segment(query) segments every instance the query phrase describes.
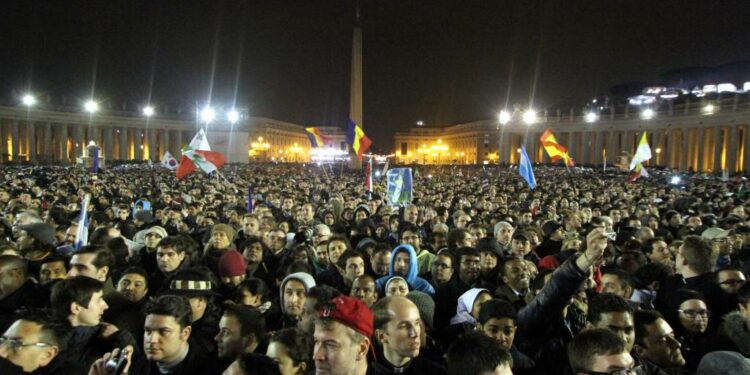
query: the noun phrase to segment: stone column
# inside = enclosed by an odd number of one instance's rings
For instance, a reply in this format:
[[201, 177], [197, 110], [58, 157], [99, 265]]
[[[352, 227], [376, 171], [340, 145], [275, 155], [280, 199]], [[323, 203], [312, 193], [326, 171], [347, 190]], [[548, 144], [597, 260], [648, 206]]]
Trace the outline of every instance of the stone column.
[[104, 140], [103, 145], [104, 156], [106, 163], [110, 163], [113, 159], [114, 136], [113, 138], [114, 129], [108, 125], [101, 130], [104, 132], [103, 136]]
[[84, 140], [83, 131], [83, 126], [79, 124], [75, 124], [73, 131], [73, 154], [70, 158], [75, 162], [76, 158], [81, 157], [82, 153], [81, 151], [85, 145], [83, 145]]
[[576, 132], [569, 132], [568, 135], [568, 145], [567, 145], [569, 152], [574, 161], [581, 156], [577, 151], [576, 146]]
[[147, 130], [148, 143], [149, 151], [149, 156], [150, 160], [155, 161], [160, 160], [161, 156], [159, 153], [159, 146], [158, 148], [156, 129], [151, 128]]
[[69, 133], [67, 124], [61, 124], [57, 126], [59, 134], [59, 149], [60, 161], [66, 164], [70, 162], [70, 156], [68, 150], [68, 141]]
[[595, 164], [603, 164], [603, 153], [605, 141], [605, 133], [602, 131], [597, 131], [591, 135], [595, 138], [593, 140], [594, 146], [591, 151], [592, 152], [590, 161]]
[[750, 171], [750, 126], [745, 126], [744, 136], [743, 149], [743, 154], [744, 160], [743, 167], [744, 171]]
[[510, 136], [509, 132], [503, 131], [500, 138], [500, 142], [499, 153], [500, 151], [499, 159], [501, 163], [509, 163], [511, 149]]
[[721, 159], [723, 148], [724, 140], [722, 127], [715, 127], [714, 130], [714, 145], [715, 145], [714, 149], [713, 172], [715, 173], [719, 173], [722, 171], [721, 166]]
[[729, 133], [729, 138], [726, 161], [727, 168], [729, 171], [730, 175], [734, 174], [738, 168], [737, 162], [738, 158], [738, 138], [739, 136], [738, 125], [735, 124], [730, 126]]
[[54, 150], [55, 148], [52, 143], [52, 124], [46, 121], [43, 128], [44, 132], [41, 145], [43, 152], [39, 154], [42, 156], [46, 162], [51, 162], [55, 160], [55, 154]]
[[696, 150], [697, 156], [697, 165], [696, 172], [701, 172], [706, 169], [704, 163], [706, 159], [704, 153], [705, 155], [705, 131], [702, 127], [700, 128], [696, 128], [696, 138], [697, 146]]
[[143, 146], [143, 138], [141, 137], [142, 129], [138, 128], [131, 129], [133, 139], [134, 149], [134, 160], [143, 160], [143, 149], [140, 147]]
[[528, 145], [529, 149], [527, 150], [532, 163], [537, 163], [541, 161], [537, 157], [538, 155], [539, 143], [538, 134], [535, 132], [530, 132], [529, 135]]
[[676, 150], [677, 146], [676, 131], [665, 130], [664, 132], [666, 137], [667, 145], [665, 166], [669, 168], [678, 168], [679, 166], [678, 159], [676, 158], [676, 154], [678, 150]]
[[128, 160], [129, 155], [128, 148], [128, 135], [127, 128], [119, 128], [118, 138], [119, 144], [119, 160]]
[[19, 122], [13, 119], [10, 123], [10, 127], [12, 143], [12, 149], [11, 151], [12, 159], [15, 163], [19, 161], [20, 144], [21, 142], [19, 132]]
[[679, 166], [679, 170], [684, 171], [688, 170], [688, 165], [689, 145], [688, 141], [689, 137], [688, 128], [683, 128], [680, 133], [681, 135], [681, 149], [678, 153]]
[[168, 129], [164, 129], [162, 130], [161, 131], [161, 138], [162, 148], [164, 151], [168, 151], [174, 156], [171, 145], [170, 140], [170, 130]]
[[36, 162], [36, 133], [35, 128], [36, 124], [33, 122], [29, 122], [27, 130], [28, 141], [27, 156], [29, 162]]
[[591, 153], [592, 147], [590, 147], [591, 135], [591, 131], [584, 131], [581, 135], [581, 153], [578, 158], [581, 164], [588, 164], [592, 163], [592, 157]]

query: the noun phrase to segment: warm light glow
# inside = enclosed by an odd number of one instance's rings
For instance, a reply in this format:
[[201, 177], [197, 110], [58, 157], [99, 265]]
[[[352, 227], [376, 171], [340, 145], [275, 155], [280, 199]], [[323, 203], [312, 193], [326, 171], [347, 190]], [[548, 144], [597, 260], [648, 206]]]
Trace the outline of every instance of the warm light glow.
[[536, 122], [537, 120], [537, 116], [536, 112], [532, 109], [527, 109], [523, 114], [522, 120], [528, 125], [530, 125]]
[[212, 122], [215, 118], [215, 110], [210, 107], [206, 107], [200, 111], [200, 118], [202, 122], [207, 123], [208, 123]]
[[596, 122], [598, 117], [597, 114], [594, 112], [589, 112], [584, 117], [586, 122], [591, 123]]
[[84, 105], [84, 109], [86, 112], [93, 113], [97, 111], [98, 111], [99, 107], [97, 102], [93, 100], [88, 100]]
[[661, 148], [656, 148], [655, 151], [657, 154], [660, 154], [662, 150]]
[[715, 106], [712, 104], [708, 104], [703, 108], [703, 112], [707, 114], [713, 114], [715, 110]]
[[150, 117], [154, 115], [155, 113], [155, 111], [153, 107], [151, 106], [145, 106], [143, 109], [143, 113], [146, 117]]
[[499, 113], [498, 118], [500, 124], [505, 125], [510, 122], [511, 118], [511, 115], [508, 111], [504, 110], [503, 110]]
[[417, 121], [416, 125], [419, 126], [423, 126], [424, 124], [424, 122], [420, 120], [421, 121]]
[[232, 110], [228, 112], [227, 117], [228, 121], [232, 124], [234, 124], [238, 122], [240, 118], [240, 116], [239, 112], [235, 110]]
[[28, 107], [33, 106], [36, 102], [36, 98], [33, 96], [29, 94], [27, 94], [23, 96], [22, 101], [23, 104]]
[[652, 118], [656, 115], [655, 114], [654, 110], [648, 108], [644, 110], [641, 113], [642, 118], [647, 120]]

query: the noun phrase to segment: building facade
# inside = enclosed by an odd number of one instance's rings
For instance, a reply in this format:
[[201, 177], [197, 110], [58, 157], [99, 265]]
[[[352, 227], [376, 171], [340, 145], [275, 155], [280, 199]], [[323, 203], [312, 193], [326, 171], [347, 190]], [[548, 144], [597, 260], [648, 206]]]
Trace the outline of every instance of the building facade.
[[634, 153], [645, 130], [653, 157], [646, 165], [704, 172], [748, 172], [750, 168], [750, 150], [746, 149], [750, 141], [750, 103], [740, 101], [739, 96], [719, 101], [688, 102], [659, 111], [614, 113], [591, 115], [557, 112], [553, 115], [541, 113], [534, 123], [526, 124], [518, 115], [502, 126], [497, 120], [485, 120], [443, 127], [413, 128], [406, 132], [395, 133], [394, 141], [396, 157], [400, 163], [481, 164], [506, 163], [517, 164], [521, 145], [525, 145], [532, 162], [547, 163], [549, 159], [540, 144], [540, 136], [547, 128], [554, 133], [559, 143], [567, 147], [574, 161], [580, 165], [601, 165], [605, 161], [611, 165]]

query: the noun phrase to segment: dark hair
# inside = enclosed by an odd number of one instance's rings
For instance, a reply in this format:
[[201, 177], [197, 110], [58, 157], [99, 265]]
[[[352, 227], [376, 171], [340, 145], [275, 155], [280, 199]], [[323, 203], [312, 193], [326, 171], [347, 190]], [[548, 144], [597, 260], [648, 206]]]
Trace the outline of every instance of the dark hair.
[[666, 244], [666, 240], [662, 237], [654, 237], [645, 241], [643, 245], [642, 244], [642, 249], [645, 254], [651, 254], [653, 251], [653, 247], [656, 242], [665, 242]]
[[346, 261], [351, 258], [356, 258], [358, 257], [363, 259], [363, 261], [366, 261], [367, 259], [366, 255], [359, 251], [355, 250], [346, 250], [339, 258], [336, 265], [343, 270], [346, 266]]
[[270, 339], [269, 344], [274, 342], [282, 344], [286, 348], [287, 354], [292, 361], [294, 366], [297, 366], [301, 363], [306, 363], [306, 369], [311, 369], [313, 364], [312, 358], [313, 346], [313, 341], [311, 336], [307, 333], [298, 328], [295, 327], [291, 328], [286, 328], [278, 331], [273, 334]]
[[391, 246], [387, 243], [377, 243], [372, 253], [373, 258], [376, 254], [383, 252], [385, 252], [389, 255], [389, 259], [392, 250]]
[[132, 266], [127, 268], [120, 273], [120, 280], [123, 277], [128, 274], [135, 274], [139, 275], [143, 277], [146, 283], [146, 287], [148, 287], [149, 278], [148, 274], [146, 270], [140, 267], [136, 266]]
[[689, 266], [698, 273], [702, 274], [710, 272], [716, 261], [717, 254], [713, 254], [712, 248], [708, 241], [698, 236], [690, 235], [683, 238], [682, 251], [682, 255], [687, 261]]
[[625, 289], [628, 287], [633, 287], [633, 281], [631, 277], [628, 273], [621, 269], [617, 268], [610, 268], [603, 270], [602, 275], [613, 275], [617, 276], [621, 289]]
[[739, 288], [738, 293], [738, 300], [741, 304], [746, 305], [750, 302], [750, 282], [745, 282], [745, 284]]
[[454, 266], [457, 270], [460, 269], [460, 263], [463, 257], [468, 256], [474, 256], [478, 257], [480, 256], [480, 252], [474, 248], [472, 247], [461, 247], [456, 250], [457, 258], [458, 261]]
[[329, 237], [328, 241], [328, 245], [326, 247], [326, 253], [328, 253], [328, 249], [331, 243], [335, 241], [342, 242], [346, 245], [346, 250], [351, 250], [352, 248], [350, 241], [344, 236], [338, 234], [334, 234]]
[[261, 342], [266, 334], [266, 329], [265, 320], [259, 310], [242, 305], [231, 303], [224, 304], [224, 315], [231, 316], [235, 318], [240, 325], [240, 333], [242, 337], [247, 337], [253, 334], [255, 342]]
[[512, 366], [512, 357], [507, 351], [503, 349], [497, 341], [482, 333], [477, 331], [471, 331], [459, 337], [450, 347], [446, 355], [447, 369], [449, 375], [479, 375], [485, 372], [492, 372], [499, 366], [506, 364], [510, 367]]
[[610, 355], [622, 353], [626, 351], [626, 342], [619, 336], [608, 329], [590, 329], [579, 333], [568, 345], [567, 352], [571, 367], [575, 373], [590, 372], [592, 366], [593, 358], [598, 355]]
[[169, 248], [173, 249], [176, 253], [183, 253], [188, 252], [189, 245], [185, 242], [183, 237], [179, 236], [167, 236], [159, 241], [158, 247], [165, 248]]
[[588, 306], [588, 320], [592, 323], [596, 324], [601, 320], [602, 314], [609, 313], [619, 313], [624, 312], [629, 313], [632, 317], [633, 310], [624, 298], [612, 293], [602, 293], [592, 297], [589, 301]]
[[237, 287], [238, 297], [241, 297], [242, 290], [246, 290], [254, 295], [261, 295], [261, 302], [266, 302], [269, 297], [271, 292], [267, 284], [261, 279], [252, 277], [242, 281]]
[[490, 319], [502, 319], [507, 318], [515, 321], [517, 317], [516, 308], [510, 303], [504, 300], [494, 298], [483, 303], [482, 303], [478, 318], [478, 322], [482, 325], [486, 324]]
[[244, 353], [237, 360], [239, 367], [243, 370], [246, 375], [281, 375], [279, 365], [269, 357], [265, 355], [254, 353]]
[[663, 263], [653, 262], [652, 263], [648, 263], [638, 268], [633, 274], [632, 278], [636, 288], [644, 288], [655, 282], [659, 282], [660, 285], [663, 285], [667, 278], [674, 273], [672, 269]]
[[68, 335], [72, 331], [69, 323], [56, 314], [54, 310], [43, 308], [44, 309], [34, 308], [25, 308], [17, 312], [17, 320], [21, 320], [34, 323], [40, 326], [39, 341], [58, 347], [62, 350], [67, 341]]
[[95, 255], [92, 263], [98, 270], [106, 266], [109, 270], [109, 272], [113, 271], [113, 268], [115, 264], [115, 257], [113, 253], [107, 247], [100, 245], [89, 245], [83, 247], [75, 253], [75, 255], [86, 254], [91, 254]]
[[60, 318], [65, 318], [70, 315], [70, 307], [73, 302], [84, 307], [88, 307], [94, 293], [103, 291], [104, 285], [101, 281], [85, 276], [77, 276], [56, 282], [52, 289], [50, 299], [52, 307]]
[[462, 241], [466, 235], [471, 233], [467, 229], [461, 228], [457, 228], [448, 232], [446, 240], [447, 242], [448, 248], [452, 250], [456, 250], [458, 243]]
[[648, 336], [646, 326], [654, 324], [658, 319], [663, 319], [663, 317], [658, 311], [652, 310], [639, 310], [634, 312], [634, 317], [635, 339], [635, 343], [645, 347], [643, 339]]
[[174, 295], [163, 295], [151, 300], [144, 306], [143, 311], [144, 315], [161, 315], [174, 317], [181, 329], [191, 325], [192, 319], [192, 309], [188, 299], [182, 296]]

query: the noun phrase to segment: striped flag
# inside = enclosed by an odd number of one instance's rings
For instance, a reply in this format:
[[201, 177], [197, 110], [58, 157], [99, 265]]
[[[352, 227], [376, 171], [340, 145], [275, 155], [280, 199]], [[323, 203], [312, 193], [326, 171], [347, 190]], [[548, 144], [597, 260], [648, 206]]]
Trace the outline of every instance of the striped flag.
[[574, 163], [568, 152], [567, 148], [559, 144], [556, 139], [553, 133], [548, 129], [541, 135], [540, 141], [552, 162], [563, 160], [566, 165], [573, 168]]
[[254, 208], [253, 205], [253, 187], [251, 186], [249, 186], [248, 191], [248, 200], [247, 207], [248, 213], [252, 213]]
[[90, 194], [86, 194], [83, 200], [80, 214], [78, 224], [74, 245], [74, 249], [78, 250], [87, 245], [88, 243], [88, 226], [89, 222], [87, 209], [90, 202], [91, 196]]
[[324, 147], [331, 143], [331, 138], [322, 134], [319, 128], [315, 127], [309, 127], [304, 129], [305, 130], [310, 141], [312, 147], [315, 148]]
[[532, 191], [536, 186], [536, 182], [535, 177], [533, 171], [532, 164], [528, 156], [524, 145], [521, 148], [521, 154], [519, 162], [518, 170], [519, 174], [527, 183]]
[[354, 121], [350, 119], [348, 123], [347, 136], [347, 140], [356, 154], [357, 158], [361, 160], [363, 154], [371, 147], [372, 141], [366, 136], [361, 127], [357, 125]]

